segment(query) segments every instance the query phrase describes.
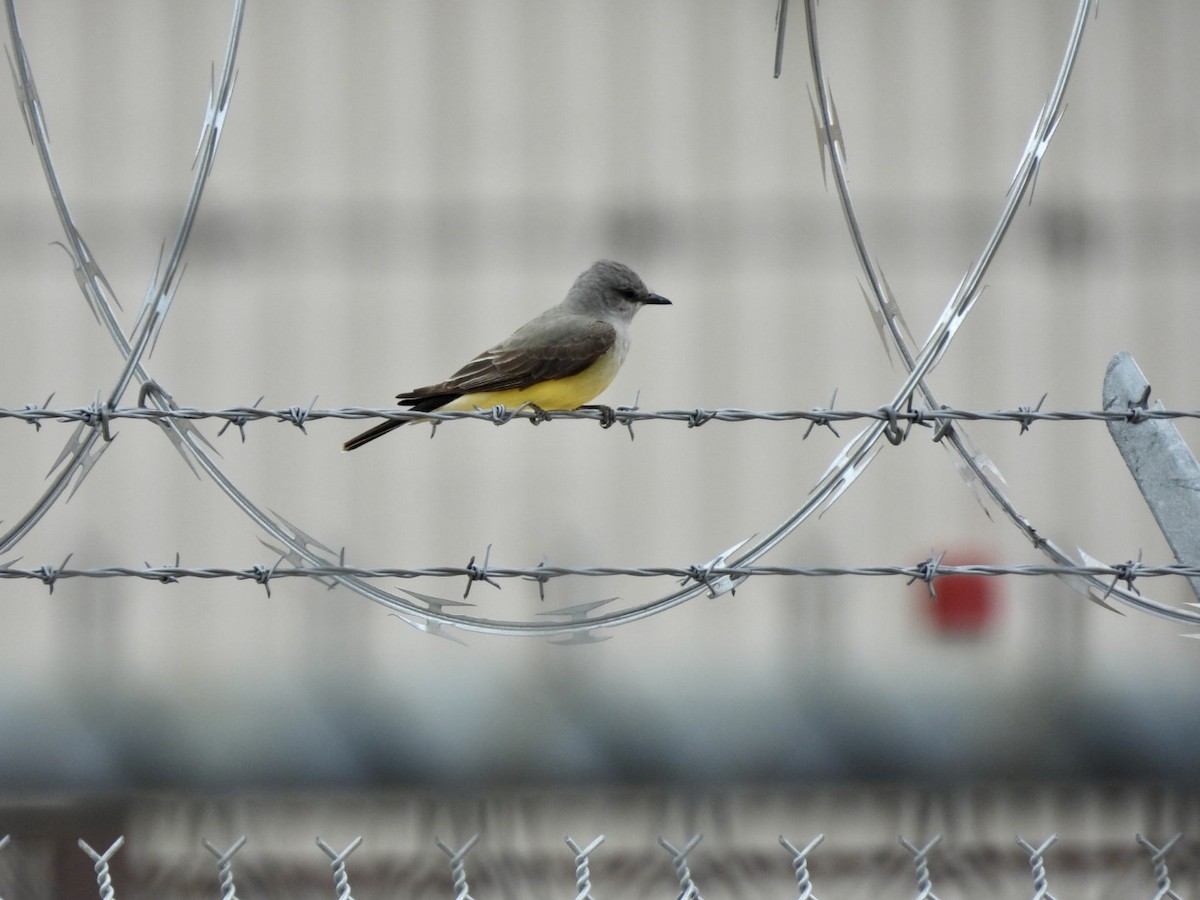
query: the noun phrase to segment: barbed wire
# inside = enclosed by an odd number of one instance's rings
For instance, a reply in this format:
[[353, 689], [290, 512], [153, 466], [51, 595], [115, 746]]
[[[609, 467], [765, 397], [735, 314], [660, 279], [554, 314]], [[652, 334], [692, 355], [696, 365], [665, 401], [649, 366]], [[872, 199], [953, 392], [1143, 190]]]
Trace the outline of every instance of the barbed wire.
[[1022, 434], [1039, 422], [1112, 422], [1136, 424], [1153, 420], [1200, 419], [1200, 409], [1169, 409], [1135, 405], [1122, 409], [1048, 410], [1025, 406], [1004, 409], [980, 410], [941, 406], [935, 409], [878, 407], [874, 409], [844, 409], [815, 407], [808, 409], [759, 410], [734, 407], [645, 410], [635, 406], [550, 410], [497, 406], [472, 410], [418, 412], [394, 407], [315, 407], [315, 400], [308, 405], [268, 408], [255, 405], [218, 408], [173, 407], [161, 408], [143, 406], [117, 407], [97, 402], [85, 406], [53, 408], [31, 404], [21, 408], [0, 408], [0, 419], [14, 419], [40, 427], [45, 423], [82, 424], [103, 429], [108, 437], [109, 424], [115, 420], [150, 421], [160, 425], [170, 421], [218, 420], [224, 422], [222, 432], [231, 425], [242, 431], [250, 423], [270, 421], [292, 424], [306, 433], [306, 424], [327, 419], [344, 420], [380, 419], [411, 422], [445, 422], [471, 418], [501, 426], [517, 419], [537, 424], [548, 421], [576, 419], [598, 421], [604, 428], [616, 424], [628, 427], [640, 421], [666, 421], [682, 423], [693, 429], [712, 421], [735, 423], [756, 421], [779, 422], [800, 421], [832, 429], [833, 424], [860, 421], [884, 422], [893, 425], [932, 427], [936, 430], [956, 421], [984, 421], [1017, 423]]
[[68, 568], [69, 556], [60, 564], [21, 568], [15, 560], [0, 565], [0, 579], [39, 580], [52, 590], [60, 580], [127, 578], [173, 584], [185, 579], [231, 579], [264, 585], [269, 595], [271, 580], [296, 577], [322, 579], [352, 578], [379, 579], [466, 578], [467, 586], [462, 597], [468, 597], [472, 585], [482, 581], [499, 589], [499, 580], [516, 579], [537, 582], [540, 590], [551, 580], [569, 577], [674, 578], [684, 583], [697, 582], [716, 590], [755, 577], [898, 577], [926, 583], [935, 599], [934, 583], [939, 579], [960, 576], [1074, 577], [1092, 576], [1123, 584], [1135, 592], [1134, 581], [1146, 577], [1200, 577], [1200, 566], [1177, 564], [1152, 564], [1133, 559], [1114, 564], [1087, 563], [1082, 565], [1033, 564], [946, 564], [944, 553], [913, 564], [883, 564], [854, 566], [724, 565], [646, 566], [564, 566], [541, 563], [534, 567], [495, 566], [472, 558], [465, 566], [369, 567], [346, 565], [283, 565], [288, 557], [281, 554], [272, 565], [259, 563], [242, 567], [181, 565], [177, 555], [175, 564]]
[[[937, 366], [985, 287], [983, 280], [1023, 202], [1032, 199], [1038, 173], [1065, 110], [1065, 92], [1079, 55], [1087, 21], [1097, 11], [1096, 0], [1079, 0], [1057, 76], [1044, 104], [1040, 107], [1008, 189], [1001, 214], [982, 250], [960, 279], [923, 345], [916, 343], [878, 260], [870, 251], [849, 190], [845, 139], [821, 56], [815, 0], [803, 0], [814, 89], [808, 92], [824, 177], [828, 166], [863, 278], [861, 289], [889, 359], [895, 349], [908, 375], [887, 408], [912, 407], [916, 396], [930, 409], [940, 408], [926, 377]], [[958, 470], [986, 510], [990, 502], [1033, 546], [1057, 565], [1072, 565], [1070, 555], [1022, 514], [1001, 485], [1003, 478], [962, 427], [947, 422], [938, 436], [956, 456]], [[905, 436], [892, 424], [876, 424], [858, 434], [830, 465], [829, 472], [839, 481], [831, 486], [828, 473], [813, 493], [828, 493], [827, 504], [834, 501], [878, 454], [880, 436], [895, 444]], [[1108, 598], [1159, 617], [1194, 623], [1200, 619], [1193, 611], [1173, 609], [1133, 591], [1104, 586], [1089, 576], [1068, 579], [1080, 592], [1109, 609]], [[1127, 397], [1126, 408], [1147, 406], [1149, 386], [1138, 397]], [[804, 507], [777, 531], [793, 527], [807, 513]], [[777, 21], [782, 29], [786, 16], [786, 0], [781, 0]], [[783, 36], [778, 35], [777, 63], [781, 56]]]
[[[819, 56], [814, 2], [804, 3], [816, 100], [809, 93], [824, 172], [828, 161], [866, 283], [863, 290], [888, 352], [897, 350], [908, 374], [886, 405], [858, 415], [873, 420], [839, 450], [797, 510], [754, 542], [742, 541], [704, 565], [687, 569], [705, 575], [652, 602], [592, 616], [597, 603], [585, 603], [557, 614], [567, 620], [554, 623], [477, 619], [443, 610], [450, 602], [404, 590], [393, 593], [349, 575], [329, 575], [337, 582], [378, 603], [422, 631], [444, 634], [445, 627], [497, 634], [553, 634], [587, 639], [595, 628], [624, 624], [664, 612], [700, 595], [731, 592], [740, 578], [713, 575], [722, 566], [750, 567], [805, 522], [837, 501], [863, 474], [886, 442], [899, 445], [915, 423], [935, 427], [934, 437], [957, 454], [960, 473], [981, 499], [991, 501], [1051, 563], [1071, 571], [1067, 580], [1094, 600], [1112, 599], [1172, 621], [1200, 625], [1200, 614], [1143, 597], [1116, 566], [1107, 572], [1111, 584], [1086, 572], [1017, 510], [993, 477], [994, 468], [952, 417], [931, 418], [941, 408], [925, 380], [943, 357], [981, 293], [984, 277], [1024, 198], [1030, 197], [1042, 160], [1064, 110], [1063, 97], [1094, 0], [1080, 0], [1058, 75], [1036, 119], [991, 237], [956, 287], [924, 344], [918, 348], [880, 266], [868, 249], [849, 197], [845, 168], [845, 142]], [[138, 410], [153, 408], [157, 422], [195, 474], [205, 473], [227, 497], [280, 547], [280, 560], [297, 569], [334, 571], [335, 552], [314, 536], [254, 502], [219, 467], [209, 452], [212, 446], [145, 367], [144, 358], [156, 341], [182, 275], [182, 256], [215, 155], [232, 94], [245, 0], [235, 0], [224, 64], [210, 87], [192, 188], [176, 238], [155, 274], [130, 335], [126, 335], [115, 314], [116, 296], [76, 228], [52, 162], [42, 109], [11, 0], [6, 5], [18, 98], [57, 211], [77, 280], [91, 311], [109, 333], [124, 363], [120, 377], [105, 399], [79, 411], [76, 428], [53, 467], [53, 481], [29, 511], [0, 536], [0, 552], [7, 553], [41, 521], [74, 479], [73, 494], [109, 446], [118, 403], [133, 380], [140, 383]], [[644, 413], [634, 403], [619, 410], [545, 413], [531, 409], [415, 414], [437, 425], [444, 418], [484, 418], [496, 422], [520, 418], [599, 418], [604, 425], [620, 422], [631, 432], [636, 418], [678, 419], [693, 427], [715, 420], [776, 419], [779, 414], [695, 409]], [[1145, 407], [1148, 395], [1129, 399], [1128, 409], [1085, 414], [1086, 419], [1130, 421], [1153, 417]], [[315, 402], [262, 414], [302, 428], [315, 417]], [[784, 411], [781, 418], [808, 419], [807, 436], [818, 424], [836, 432], [832, 410]], [[980, 415], [1018, 420], [1023, 431], [1044, 415], [1039, 406]], [[339, 418], [412, 418], [411, 410], [350, 409]], [[221, 429], [236, 425], [244, 438], [244, 425], [260, 416], [253, 406], [236, 408]], [[13, 412], [40, 426], [47, 403]], [[268, 585], [280, 562], [252, 569], [255, 580]], [[36, 576], [52, 584], [67, 567], [40, 567]], [[152, 418], [139, 410], [127, 418]], [[913, 408], [916, 395], [925, 408]]]

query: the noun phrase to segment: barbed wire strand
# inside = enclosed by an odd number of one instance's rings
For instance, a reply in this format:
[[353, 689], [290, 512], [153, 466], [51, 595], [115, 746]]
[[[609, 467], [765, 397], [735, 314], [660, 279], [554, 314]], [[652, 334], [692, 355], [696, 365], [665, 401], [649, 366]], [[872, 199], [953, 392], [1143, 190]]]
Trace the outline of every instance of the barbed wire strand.
[[164, 565], [124, 566], [118, 565], [76, 568], [67, 568], [70, 556], [61, 564], [22, 568], [14, 561], [0, 565], [0, 580], [38, 580], [51, 589], [62, 580], [126, 578], [172, 584], [185, 579], [211, 580], [228, 579], [250, 581], [268, 588], [273, 580], [291, 578], [335, 579], [340, 578], [383, 579], [466, 579], [468, 585], [482, 581], [499, 588], [498, 580], [521, 580], [537, 582], [540, 587], [551, 580], [565, 578], [671, 578], [711, 587], [715, 596], [719, 585], [713, 581], [773, 577], [825, 578], [834, 577], [896, 577], [926, 584], [935, 600], [934, 584], [938, 579], [967, 576], [984, 577], [1034, 577], [1080, 575], [1123, 583], [1133, 591], [1136, 579], [1165, 577], [1200, 578], [1200, 566], [1176, 564], [1146, 564], [1137, 559], [1110, 565], [1094, 562], [1065, 566], [1048, 563], [1016, 564], [943, 564], [940, 555], [915, 564], [879, 564], [854, 566], [722, 565], [654, 566], [559, 566], [542, 563], [532, 567], [479, 565], [472, 561], [465, 566], [376, 567], [329, 565], [282, 566], [285, 556], [268, 565], [260, 563], [241, 567]]
[[1200, 410], [1132, 406], [1126, 409], [1048, 410], [1027, 406], [990, 410], [963, 409], [946, 406], [897, 410], [890, 407], [863, 410], [827, 408], [760, 410], [731, 407], [648, 410], [627, 406], [611, 407], [613, 418], [600, 409], [537, 410], [499, 406], [473, 410], [419, 412], [396, 408], [356, 407], [322, 408], [298, 405], [276, 408], [236, 406], [223, 408], [159, 407], [107, 407], [94, 403], [87, 406], [56, 408], [31, 404], [21, 408], [0, 408], [0, 419], [14, 419], [40, 427], [43, 423], [80, 424], [110, 432], [112, 420], [150, 421], [161, 425], [169, 421], [217, 420], [241, 429], [244, 440], [244, 426], [257, 422], [272, 421], [294, 425], [306, 434], [305, 426], [315, 421], [380, 419], [413, 422], [446, 422], [473, 418], [500, 426], [519, 419], [536, 425], [552, 420], [588, 420], [626, 425], [644, 421], [669, 421], [697, 428], [711, 421], [728, 423], [801, 421], [819, 426], [864, 420], [933, 428], [936, 440], [944, 434], [940, 426], [959, 421], [1017, 423], [1023, 434], [1038, 422], [1115, 422], [1136, 424], [1153, 420], [1200, 419]]

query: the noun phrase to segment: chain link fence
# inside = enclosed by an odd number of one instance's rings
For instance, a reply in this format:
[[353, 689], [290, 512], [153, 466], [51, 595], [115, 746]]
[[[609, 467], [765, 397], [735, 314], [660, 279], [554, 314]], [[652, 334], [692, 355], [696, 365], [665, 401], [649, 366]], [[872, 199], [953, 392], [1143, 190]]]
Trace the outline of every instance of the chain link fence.
[[[1099, 900], [1195, 897], [1200, 889], [1199, 796], [1192, 790], [1139, 787], [1076, 787], [1031, 784], [940, 790], [872, 786], [806, 789], [747, 789], [690, 793], [654, 789], [529, 791], [403, 794], [252, 795], [235, 800], [166, 795], [109, 802], [5, 803], [0, 818], [21, 830], [0, 847], [0, 896], [17, 900], [86, 896], [212, 900], [281, 896], [330, 900], [392, 896], [430, 900], [513, 898], [543, 900], [708, 898], [712, 900], [847, 900], [873, 898], [1038, 900], [1053, 897]], [[803, 830], [824, 820], [827, 833]]]

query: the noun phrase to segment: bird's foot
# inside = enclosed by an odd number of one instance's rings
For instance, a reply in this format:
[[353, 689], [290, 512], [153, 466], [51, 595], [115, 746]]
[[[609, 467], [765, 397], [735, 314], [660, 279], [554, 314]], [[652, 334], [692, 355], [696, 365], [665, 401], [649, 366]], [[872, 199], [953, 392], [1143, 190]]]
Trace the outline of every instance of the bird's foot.
[[601, 427], [607, 429], [616, 423], [617, 417], [615, 410], [611, 406], [605, 405], [585, 405], [578, 408], [580, 409], [597, 410], [600, 414], [600, 420]]
[[548, 420], [547, 411], [533, 402], [527, 402], [522, 405], [521, 409], [531, 413], [530, 422], [536, 426]]

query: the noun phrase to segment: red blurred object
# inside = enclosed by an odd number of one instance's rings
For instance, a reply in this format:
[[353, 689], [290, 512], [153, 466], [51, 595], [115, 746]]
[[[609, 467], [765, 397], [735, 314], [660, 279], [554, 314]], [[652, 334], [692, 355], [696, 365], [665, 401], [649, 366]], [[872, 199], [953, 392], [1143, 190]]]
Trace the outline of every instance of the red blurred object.
[[[933, 585], [937, 599], [929, 598], [927, 585], [920, 584], [935, 632], [947, 636], [971, 637], [983, 635], [993, 627], [997, 611], [999, 578], [982, 575], [949, 575], [935, 578]], [[940, 565], [984, 565], [990, 562], [983, 553], [947, 553]]]

